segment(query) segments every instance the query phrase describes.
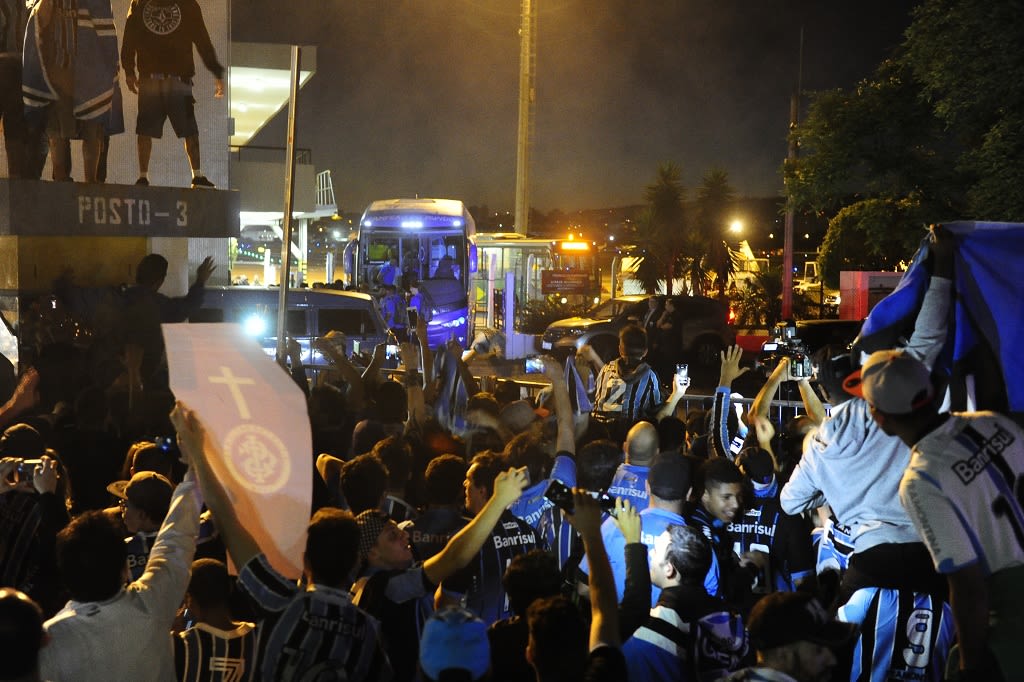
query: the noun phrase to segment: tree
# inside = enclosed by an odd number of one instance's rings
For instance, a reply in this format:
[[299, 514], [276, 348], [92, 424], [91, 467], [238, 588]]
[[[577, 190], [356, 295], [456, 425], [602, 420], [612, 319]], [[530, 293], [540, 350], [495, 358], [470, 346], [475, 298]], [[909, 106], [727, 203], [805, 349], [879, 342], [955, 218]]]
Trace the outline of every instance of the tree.
[[737, 326], [746, 327], [762, 327], [768, 331], [772, 330], [782, 317], [782, 278], [781, 265], [770, 269], [756, 272], [739, 291], [736, 302]]
[[948, 193], [955, 181], [952, 177], [943, 182], [950, 159], [942, 144], [940, 127], [905, 68], [896, 62], [888, 61], [882, 64], [871, 78], [863, 80], [852, 91], [832, 90], [814, 94], [807, 118], [794, 133], [801, 150], [800, 158], [785, 166], [788, 199], [793, 208], [831, 215], [848, 203], [870, 197], [904, 197], [917, 193], [921, 202], [948, 202]]
[[651, 234], [654, 230], [652, 212], [649, 208], [645, 208], [637, 217], [634, 223], [639, 242], [643, 242], [641, 252], [637, 259], [633, 275], [647, 294], [657, 293], [659, 286], [659, 281], [664, 278], [667, 267], [657, 250], [653, 250], [654, 243], [643, 237]]
[[784, 166], [787, 200], [796, 211], [810, 211], [829, 218], [829, 229], [818, 261], [822, 274], [834, 286], [840, 267], [884, 268], [913, 254], [924, 224], [955, 219], [1020, 220], [1024, 217], [1024, 55], [1024, 17], [1019, 0], [925, 0], [916, 7], [900, 52], [851, 90], [833, 90], [815, 94], [806, 119], [793, 133], [802, 150], [799, 159]]
[[[912, 255], [923, 224], [940, 219], [954, 218], [962, 214], [963, 184], [939, 125], [906, 68], [894, 61], [886, 61], [874, 73], [851, 91], [835, 90], [815, 94], [806, 120], [794, 132], [802, 151], [798, 159], [785, 165], [787, 200], [796, 211], [810, 211], [829, 219], [829, 228], [819, 256], [819, 268], [828, 286], [838, 286], [839, 265], [848, 265], [843, 259], [857, 258], [858, 268], [880, 270]], [[885, 237], [883, 242], [872, 242], [878, 236]]]
[[[704, 254], [691, 260], [699, 266], [691, 265], [691, 275], [697, 275], [698, 267], [713, 276], [719, 299], [723, 299], [729, 279], [735, 274], [737, 266], [737, 256], [724, 239], [722, 235], [734, 209], [735, 193], [729, 182], [728, 173], [720, 169], [711, 169], [704, 174], [701, 186], [697, 189], [696, 212], [696, 219], [694, 223], [694, 241], [698, 242], [700, 247], [692, 252]], [[712, 278], [707, 275], [700, 275], [699, 279], [706, 283]], [[699, 289], [704, 294], [710, 287], [704, 286]]]
[[669, 162], [659, 165], [655, 182], [647, 187], [644, 196], [648, 206], [636, 221], [637, 239], [642, 250], [637, 267], [636, 277], [648, 293], [655, 293], [659, 279], [665, 278], [667, 294], [672, 296], [674, 280], [679, 269], [688, 232], [684, 208], [685, 190], [680, 179], [680, 169], [674, 164]]
[[920, 85], [922, 94], [947, 133], [962, 149], [957, 166], [970, 180], [967, 190], [967, 215], [980, 219], [1020, 221], [1024, 216], [1024, 139], [1022, 132], [1024, 104], [1024, 11], [1019, 0], [928, 0], [914, 9], [912, 23], [907, 32], [902, 60]]
[[[924, 226], [926, 222], [919, 206], [912, 199], [872, 198], [859, 201], [843, 208], [833, 217], [821, 248], [819, 262], [827, 287], [838, 288], [839, 272], [843, 270], [896, 270], [902, 261], [908, 261], [925, 235]], [[907, 226], [903, 229], [893, 229], [893, 226]]]

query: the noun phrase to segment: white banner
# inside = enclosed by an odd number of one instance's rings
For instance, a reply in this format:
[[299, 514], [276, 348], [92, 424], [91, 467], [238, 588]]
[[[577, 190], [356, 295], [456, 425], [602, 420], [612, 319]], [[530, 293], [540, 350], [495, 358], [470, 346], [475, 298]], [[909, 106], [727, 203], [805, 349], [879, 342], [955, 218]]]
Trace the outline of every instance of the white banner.
[[246, 336], [239, 325], [223, 323], [193, 324], [162, 324], [170, 374], [170, 386], [176, 398], [197, 413], [221, 456], [211, 461], [217, 476], [226, 490], [243, 525], [251, 533], [276, 570], [289, 577], [300, 577], [312, 492], [312, 444], [305, 396], [288, 374], [268, 356], [253, 338]]

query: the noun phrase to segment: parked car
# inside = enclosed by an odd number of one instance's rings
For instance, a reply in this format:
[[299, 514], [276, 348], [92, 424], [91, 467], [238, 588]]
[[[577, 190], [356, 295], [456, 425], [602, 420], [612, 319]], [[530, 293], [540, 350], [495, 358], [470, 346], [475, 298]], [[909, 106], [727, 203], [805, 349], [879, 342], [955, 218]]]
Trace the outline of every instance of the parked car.
[[[649, 295], [630, 295], [609, 299], [595, 306], [586, 316], [563, 319], [550, 324], [541, 337], [541, 350], [559, 355], [564, 354], [585, 344], [590, 344], [605, 362], [618, 356], [618, 333], [628, 323], [640, 323], [649, 308]], [[735, 331], [731, 324], [731, 313], [728, 305], [712, 299], [696, 296], [673, 296], [676, 314], [681, 322], [682, 335], [681, 350], [696, 364], [713, 366], [719, 359], [720, 351], [735, 342]], [[659, 308], [663, 308], [665, 295], [657, 295]]]
[[[326, 289], [292, 289], [288, 293], [285, 323], [287, 335], [299, 342], [303, 355], [303, 364], [312, 367], [325, 367], [331, 363], [311, 348], [311, 341], [332, 331], [343, 332], [347, 339], [345, 351], [349, 354], [358, 351], [372, 352], [377, 343], [386, 343], [387, 329], [372, 297], [364, 293]], [[279, 291], [278, 287], [231, 286], [227, 287], [206, 287], [202, 308], [188, 320], [192, 322], [232, 322], [241, 324], [246, 333], [258, 340], [269, 355], [275, 355], [277, 334]]]
[[841, 296], [839, 291], [827, 288], [823, 288], [819, 285], [814, 285], [810, 287], [794, 286], [793, 292], [795, 296], [803, 299], [805, 306], [810, 309], [816, 310], [820, 307], [823, 314], [829, 316], [834, 316], [838, 314]]

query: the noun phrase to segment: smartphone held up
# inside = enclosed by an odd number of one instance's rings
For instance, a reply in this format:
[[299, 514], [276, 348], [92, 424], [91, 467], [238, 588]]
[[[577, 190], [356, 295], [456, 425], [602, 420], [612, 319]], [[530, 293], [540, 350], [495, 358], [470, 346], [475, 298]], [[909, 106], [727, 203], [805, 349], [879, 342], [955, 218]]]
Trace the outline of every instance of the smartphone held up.
[[[545, 497], [550, 500], [557, 506], [570, 515], [574, 512], [573, 490], [557, 479], [551, 479], [545, 493]], [[605, 492], [593, 491], [586, 491], [588, 495], [594, 498], [598, 503], [601, 509], [606, 512], [613, 513], [615, 506], [615, 498]]]

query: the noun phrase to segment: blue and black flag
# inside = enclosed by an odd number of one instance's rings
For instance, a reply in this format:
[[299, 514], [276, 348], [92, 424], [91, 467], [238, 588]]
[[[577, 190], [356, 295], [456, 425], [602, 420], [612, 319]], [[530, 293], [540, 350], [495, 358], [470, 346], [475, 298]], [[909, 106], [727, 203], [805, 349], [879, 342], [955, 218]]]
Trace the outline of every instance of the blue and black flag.
[[[955, 239], [954, 304], [945, 346], [934, 368], [935, 372], [950, 379], [951, 406], [955, 410], [966, 409], [972, 396], [974, 408], [1016, 413], [1024, 411], [1024, 366], [1016, 356], [1015, 342], [1024, 333], [1024, 281], [1019, 277], [1020, 254], [1024, 253], [1024, 223], [955, 222], [942, 225]], [[861, 330], [858, 347], [866, 352], [899, 346], [899, 338], [909, 338], [931, 276], [927, 269], [928, 240], [925, 240], [897, 288], [873, 308]]]
[[579, 414], [588, 413], [592, 410], [593, 405], [589, 397], [585, 385], [575, 364], [575, 358], [571, 356], [565, 361], [565, 377], [570, 399], [570, 404], [574, 414]]

